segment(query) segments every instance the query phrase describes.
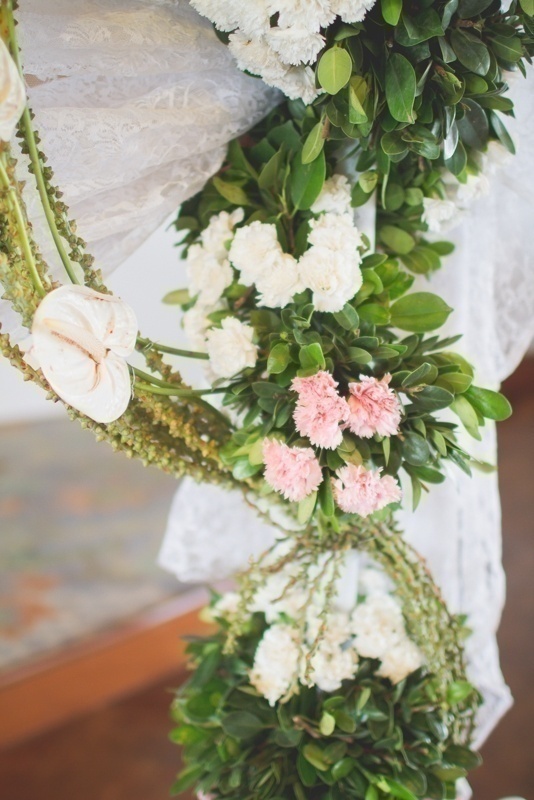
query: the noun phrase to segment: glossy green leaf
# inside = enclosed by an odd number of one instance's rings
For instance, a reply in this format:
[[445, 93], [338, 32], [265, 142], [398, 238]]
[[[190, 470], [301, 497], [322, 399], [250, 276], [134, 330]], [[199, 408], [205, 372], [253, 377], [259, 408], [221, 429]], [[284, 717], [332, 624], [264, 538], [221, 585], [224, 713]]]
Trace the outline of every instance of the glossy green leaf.
[[456, 29], [451, 32], [451, 44], [461, 64], [476, 74], [483, 77], [487, 74], [490, 67], [490, 55], [487, 46], [477, 37], [465, 31]]
[[406, 295], [395, 302], [391, 309], [391, 323], [400, 329], [417, 333], [422, 333], [434, 330], [442, 326], [446, 321], [452, 310], [443, 299], [434, 294], [426, 292], [419, 292]]
[[173, 305], [183, 305], [190, 302], [191, 298], [188, 289], [181, 289], [179, 290], [175, 290], [168, 293], [164, 296], [162, 302], [166, 304]]
[[386, 74], [385, 87], [386, 101], [390, 112], [394, 119], [400, 122], [414, 122], [415, 118], [413, 109], [416, 92], [416, 76], [415, 71], [409, 60], [399, 53], [393, 53], [389, 58], [386, 65]]
[[244, 190], [238, 185], [224, 181], [216, 175], [212, 180], [214, 186], [222, 197], [223, 197], [229, 202], [237, 206], [246, 206], [250, 204], [250, 202]]
[[236, 739], [248, 739], [254, 737], [261, 731], [264, 726], [260, 719], [248, 711], [237, 711], [229, 714], [223, 718], [221, 724], [224, 731], [230, 736]]
[[272, 348], [269, 354], [267, 364], [267, 371], [271, 374], [278, 374], [284, 372], [290, 361], [290, 356], [289, 347], [286, 343], [280, 342]]
[[350, 55], [343, 47], [334, 46], [326, 51], [320, 59], [317, 71], [318, 79], [321, 86], [328, 94], [335, 95], [348, 84], [352, 71], [352, 60]]
[[402, 10], [402, 0], [381, 0], [381, 10], [384, 21], [393, 26], [397, 25], [399, 21]]
[[295, 208], [302, 210], [308, 210], [313, 204], [318, 197], [323, 187], [326, 175], [326, 163], [323, 149], [315, 160], [309, 164], [302, 164], [302, 159], [298, 157], [293, 161], [290, 182], [291, 199]]
[[325, 141], [323, 133], [324, 133], [324, 126], [323, 122], [318, 122], [312, 129], [309, 134], [303, 147], [301, 158], [303, 164], [308, 164], [314, 161], [322, 151]]
[[465, 394], [471, 404], [482, 416], [495, 421], [502, 421], [508, 419], [512, 413], [512, 409], [511, 405], [505, 396], [498, 392], [473, 386], [471, 386]]
[[392, 225], [384, 225], [379, 230], [379, 237], [383, 244], [384, 244], [395, 253], [403, 255], [409, 253], [415, 246], [416, 242], [412, 235], [400, 228]]
[[320, 369], [324, 369], [325, 365], [325, 358], [320, 344], [316, 342], [300, 347], [299, 356], [300, 364], [303, 369], [311, 369], [315, 368]]

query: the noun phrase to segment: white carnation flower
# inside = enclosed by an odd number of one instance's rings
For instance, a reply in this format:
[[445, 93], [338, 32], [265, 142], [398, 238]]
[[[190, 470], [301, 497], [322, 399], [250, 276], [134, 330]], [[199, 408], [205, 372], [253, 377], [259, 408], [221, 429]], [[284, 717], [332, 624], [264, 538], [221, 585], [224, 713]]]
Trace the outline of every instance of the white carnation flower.
[[451, 200], [438, 198], [424, 197], [423, 202], [423, 208], [422, 221], [428, 225], [428, 230], [434, 233], [439, 233], [453, 225], [458, 215], [458, 206]]
[[490, 183], [486, 175], [480, 173], [476, 175], [469, 175], [465, 184], [459, 184], [456, 197], [457, 204], [461, 207], [465, 208], [488, 194], [490, 190]]
[[239, 208], [230, 213], [223, 211], [216, 215], [212, 216], [207, 227], [202, 232], [200, 236], [204, 250], [222, 261], [228, 259], [228, 252], [227, 245], [232, 239], [235, 225], [243, 221], [244, 217], [244, 212], [242, 208]]
[[197, 303], [183, 314], [182, 319], [182, 326], [188, 341], [193, 349], [198, 352], [206, 352], [206, 335], [209, 328], [214, 324], [207, 316], [211, 312], [224, 307], [222, 303], [214, 307], [210, 308]]
[[299, 266], [295, 258], [291, 255], [279, 252], [268, 262], [264, 262], [267, 267], [256, 280], [256, 287], [260, 295], [258, 304], [272, 308], [283, 308], [291, 302], [294, 295], [303, 290], [303, 285], [300, 279]]
[[390, 595], [378, 593], [369, 597], [355, 608], [352, 615], [352, 631], [355, 636], [355, 648], [361, 656], [372, 658], [381, 658], [385, 652], [405, 636], [404, 622], [401, 609], [397, 603]]
[[300, 273], [303, 284], [313, 292], [313, 304], [318, 311], [329, 312], [336, 312], [341, 310], [345, 304], [351, 300], [362, 285], [363, 280], [360, 268], [361, 258], [357, 250], [351, 254], [340, 251], [334, 251], [322, 246], [312, 246], [299, 260]]
[[267, 5], [271, 15], [278, 13], [278, 26], [282, 28], [303, 27], [310, 32], [316, 32], [332, 23], [335, 18], [335, 14], [331, 8], [331, 0], [268, 0]]
[[383, 677], [389, 678], [393, 684], [397, 684], [424, 664], [424, 660], [420, 651], [417, 647], [408, 637], [404, 637], [391, 647], [388, 648], [381, 657], [382, 663], [377, 673]]
[[[308, 66], [304, 67], [292, 67], [275, 80], [273, 80], [272, 85], [277, 87], [291, 99], [302, 99], [305, 104], [310, 104], [318, 97], [321, 91], [316, 88], [315, 81], [315, 74], [312, 68]], [[264, 79], [267, 83], [271, 82], [264, 75]]]
[[[356, 673], [358, 664], [358, 655], [351, 647], [343, 649], [337, 644], [324, 640], [319, 645], [311, 660], [311, 669], [309, 683], [326, 692], [335, 692], [341, 687], [343, 681], [353, 679]], [[301, 681], [305, 682], [305, 668], [303, 664]]]
[[238, 27], [238, 4], [230, 2], [227, 0], [191, 0], [191, 5], [202, 15], [206, 17], [215, 24], [218, 29], [222, 31], [231, 31]]
[[327, 213], [321, 214], [318, 218], [311, 221], [310, 226], [311, 230], [308, 239], [310, 244], [326, 248], [330, 250], [352, 254], [356, 253], [361, 260], [357, 251], [363, 244], [361, 233], [356, 227], [351, 213]]
[[269, 45], [265, 37], [253, 38], [247, 36], [239, 31], [230, 35], [228, 46], [240, 69], [262, 77], [270, 85], [277, 85], [276, 81], [281, 80], [289, 68], [282, 64], [279, 57]]
[[238, 27], [244, 33], [252, 37], [258, 37], [267, 32], [270, 27], [270, 15], [267, 6], [266, 0], [248, 0], [238, 4], [234, 2], [234, 6], [239, 5], [239, 10], [234, 12], [238, 17]]
[[240, 595], [236, 592], [227, 592], [219, 598], [219, 599], [210, 610], [214, 618], [230, 619], [238, 613], [240, 602]]
[[240, 279], [242, 283], [248, 286], [253, 284], [265, 274], [271, 267], [273, 260], [282, 253], [281, 247], [277, 235], [276, 226], [272, 224], [265, 224], [259, 221], [255, 221], [245, 226], [236, 231], [229, 253], [230, 260], [234, 266], [240, 273]]
[[314, 62], [324, 45], [325, 39], [320, 33], [311, 33], [304, 27], [293, 26], [290, 28], [282, 28], [276, 27], [271, 29], [267, 35], [267, 40], [270, 46], [278, 55], [285, 64], [296, 65]]
[[346, 176], [340, 174], [336, 174], [326, 180], [319, 196], [311, 208], [312, 213], [317, 214], [325, 213], [342, 214], [349, 214], [351, 211], [351, 185]]
[[362, 22], [367, 13], [374, 5], [376, 0], [331, 0], [331, 6], [333, 11], [346, 23]]
[[0, 140], [9, 141], [13, 135], [17, 124], [23, 112], [26, 102], [25, 89], [22, 79], [5, 43], [0, 38]]
[[200, 244], [194, 244], [189, 248], [186, 261], [190, 289], [193, 296], [197, 295], [197, 303], [204, 306], [214, 306], [220, 299], [224, 291], [233, 282], [233, 272], [228, 259], [221, 261], [214, 255], [206, 251]]
[[266, 630], [259, 644], [255, 654], [254, 664], [249, 676], [250, 682], [262, 696], [266, 698], [272, 707], [281, 698], [289, 693], [296, 685], [298, 678], [300, 651], [294, 629], [287, 625], [274, 625]]
[[259, 612], [264, 613], [266, 620], [269, 624], [277, 621], [282, 613], [294, 619], [298, 619], [308, 600], [308, 594], [299, 587], [288, 588], [288, 584], [291, 579], [291, 570], [286, 570], [268, 577], [263, 585], [261, 585], [254, 596], [251, 606], [252, 613]]
[[215, 376], [229, 378], [246, 368], [256, 366], [258, 347], [253, 343], [254, 329], [234, 317], [226, 317], [221, 324], [221, 328], [211, 329], [207, 334], [207, 351], [209, 356], [211, 368]]

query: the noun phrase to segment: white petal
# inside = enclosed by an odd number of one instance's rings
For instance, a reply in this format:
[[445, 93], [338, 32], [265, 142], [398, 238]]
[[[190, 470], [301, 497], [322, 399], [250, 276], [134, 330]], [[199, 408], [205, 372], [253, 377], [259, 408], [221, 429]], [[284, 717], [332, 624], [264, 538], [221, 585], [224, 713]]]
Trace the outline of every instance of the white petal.
[[68, 404], [100, 423], [109, 423], [123, 414], [131, 398], [131, 387], [129, 369], [124, 357], [133, 351], [137, 330], [137, 323], [133, 311], [120, 300], [80, 286], [63, 286], [48, 294], [38, 306], [32, 326], [33, 344], [32, 351], [52, 389]]
[[0, 38], [0, 140], [9, 141], [13, 135], [18, 122], [26, 104], [25, 88], [17, 68], [4, 42]]
[[55, 319], [81, 327], [90, 332], [109, 349], [118, 355], [125, 357], [133, 352], [138, 329], [137, 319], [132, 308], [119, 298], [94, 291], [88, 287], [75, 285], [66, 285], [53, 290], [41, 301], [34, 318], [34, 325], [39, 325], [46, 319]]

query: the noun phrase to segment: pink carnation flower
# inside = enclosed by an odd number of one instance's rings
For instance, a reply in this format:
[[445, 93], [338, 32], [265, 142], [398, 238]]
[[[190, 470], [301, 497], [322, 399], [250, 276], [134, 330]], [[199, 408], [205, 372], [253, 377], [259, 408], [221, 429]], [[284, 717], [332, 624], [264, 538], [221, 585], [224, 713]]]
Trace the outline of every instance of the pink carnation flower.
[[392, 503], [401, 500], [402, 493], [395, 479], [390, 476], [380, 477], [380, 470], [375, 471], [367, 470], [363, 467], [350, 464], [338, 470], [336, 474], [338, 478], [333, 481], [334, 495], [338, 505], [345, 513], [353, 513], [366, 517]]
[[342, 432], [339, 424], [348, 420], [350, 412], [347, 402], [338, 393], [336, 389], [338, 385], [329, 372], [321, 371], [310, 377], [302, 378], [295, 378], [292, 383], [291, 388], [298, 393], [298, 399], [293, 417], [298, 431], [302, 436], [307, 436], [312, 444], [319, 447], [330, 449], [334, 449], [342, 443]]
[[399, 400], [393, 390], [388, 385], [391, 379], [391, 375], [386, 375], [380, 380], [373, 377], [360, 376], [360, 382], [349, 383], [350, 396], [348, 400], [350, 415], [348, 422], [349, 429], [358, 436], [368, 438], [377, 433], [381, 436], [389, 436], [397, 434], [401, 416], [401, 408]]
[[290, 447], [281, 441], [266, 439], [263, 445], [263, 455], [265, 466], [264, 476], [266, 481], [273, 489], [281, 494], [290, 501], [299, 502], [307, 496], [318, 489], [322, 481], [322, 470], [312, 448], [306, 448]]

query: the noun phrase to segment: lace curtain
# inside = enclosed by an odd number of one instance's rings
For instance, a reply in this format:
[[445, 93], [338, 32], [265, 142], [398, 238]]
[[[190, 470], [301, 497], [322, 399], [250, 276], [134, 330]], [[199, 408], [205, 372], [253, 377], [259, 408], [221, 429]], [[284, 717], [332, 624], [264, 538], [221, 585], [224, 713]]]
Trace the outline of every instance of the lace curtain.
[[[184, 199], [196, 192], [220, 165], [225, 143], [257, 122], [280, 98], [262, 83], [239, 72], [205, 20], [181, 0], [20, 0], [19, 18], [24, 61], [30, 96], [45, 150], [74, 217], [99, 265], [109, 272], [130, 254]], [[459, 345], [477, 366], [480, 384], [497, 386], [516, 366], [532, 338], [534, 314], [534, 249], [530, 226], [534, 194], [534, 95], [531, 84], [518, 77], [512, 88], [517, 105], [517, 123], [513, 128], [519, 155], [493, 180], [492, 193], [466, 213], [453, 235], [458, 247], [429, 287], [443, 295], [456, 310], [449, 323], [449, 330], [466, 334]], [[485, 693], [486, 701], [479, 722], [479, 744], [511, 701], [500, 671], [495, 637], [504, 598], [504, 578], [501, 565], [500, 512], [496, 475], [475, 475], [471, 480], [456, 470], [445, 484], [435, 488], [414, 516], [407, 510], [401, 517], [409, 538], [427, 559], [452, 609], [468, 614], [474, 633], [467, 645], [472, 679]], [[210, 581], [228, 575], [245, 565], [250, 555], [271, 542], [275, 532], [244, 505], [239, 494], [226, 494], [213, 487], [197, 486], [186, 480], [175, 497], [160, 561], [183, 581]], [[47, 236], [39, 222], [38, 201], [28, 180], [26, 197], [40, 242], [47, 253]], [[495, 429], [488, 425], [483, 441], [475, 447], [482, 459], [496, 461]], [[0, 319], [13, 329], [17, 325], [0, 300]], [[22, 159], [20, 177], [29, 178]]]

